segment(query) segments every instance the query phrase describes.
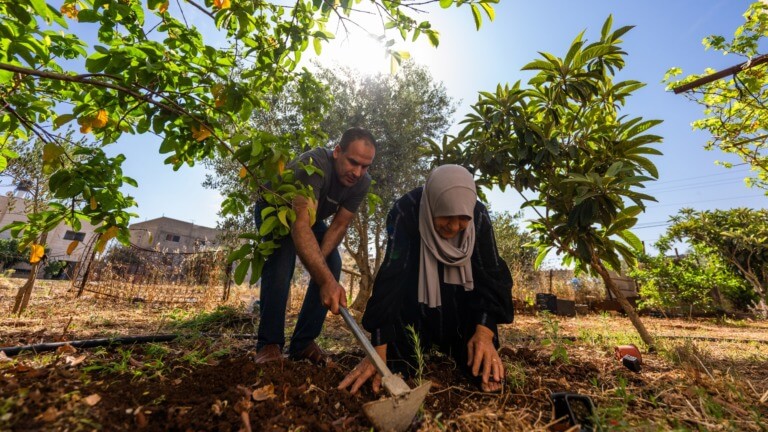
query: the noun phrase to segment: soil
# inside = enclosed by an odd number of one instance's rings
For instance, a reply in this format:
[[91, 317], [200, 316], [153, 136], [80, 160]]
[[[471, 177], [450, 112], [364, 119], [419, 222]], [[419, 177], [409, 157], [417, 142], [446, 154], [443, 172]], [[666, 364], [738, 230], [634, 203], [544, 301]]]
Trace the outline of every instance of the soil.
[[[502, 357], [508, 371], [503, 392], [491, 395], [481, 392], [463, 376], [449, 358], [434, 352], [427, 357], [421, 377], [432, 382], [431, 390], [410, 431], [467, 430], [529, 431], [567, 429], [567, 424], [553, 420], [552, 393], [566, 392], [585, 396], [595, 404], [593, 420], [609, 430], [766, 430], [768, 415], [768, 347], [765, 321], [736, 322], [644, 320], [653, 334], [673, 332], [675, 337], [717, 336], [750, 341], [722, 343], [671, 340], [660, 353], [643, 352], [641, 373], [632, 372], [613, 357], [613, 345], [626, 342], [638, 343], [627, 318], [603, 316], [554, 319], [560, 324], [556, 332], [544, 317], [519, 315], [515, 324], [501, 327]], [[327, 366], [286, 360], [262, 365], [253, 363], [253, 341], [228, 337], [185, 337], [172, 342], [76, 349], [66, 345], [55, 352], [37, 354], [25, 353], [9, 358], [0, 353], [0, 431], [75, 430], [206, 431], [371, 431], [372, 425], [362, 412], [362, 405], [379, 397], [366, 385], [356, 397], [335, 387], [363, 356], [339, 316], [329, 316], [319, 344], [334, 354]], [[189, 323], [202, 311], [154, 308], [149, 305], [128, 305], [87, 298], [61, 302], [66, 294], [48, 286], [34, 297], [29, 311], [20, 317], [0, 318], [0, 346], [189, 330], [172, 323]], [[257, 318], [235, 303], [215, 321], [193, 329], [207, 333], [252, 333]], [[7, 310], [15, 290], [0, 287], [0, 309]], [[557, 346], [565, 347], [567, 359], [553, 357]], [[413, 377], [406, 382], [414, 388], [419, 382]]]

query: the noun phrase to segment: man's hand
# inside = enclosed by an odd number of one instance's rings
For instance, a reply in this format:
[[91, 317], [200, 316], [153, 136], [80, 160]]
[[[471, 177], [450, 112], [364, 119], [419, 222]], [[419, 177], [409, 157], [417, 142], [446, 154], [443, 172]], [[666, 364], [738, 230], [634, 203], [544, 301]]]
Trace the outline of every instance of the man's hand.
[[[337, 388], [340, 390], [350, 387], [350, 391], [353, 395], [357, 393], [364, 383], [373, 377], [372, 386], [374, 393], [378, 393], [381, 388], [381, 376], [377, 371], [375, 367], [366, 356], [342, 381]], [[386, 344], [375, 347], [377, 352], [384, 362], [386, 362]]]
[[332, 279], [320, 287], [320, 294], [323, 305], [329, 309], [334, 314], [339, 314], [339, 306], [347, 307], [346, 292], [342, 285]]
[[[499, 385], [494, 383], [500, 383], [505, 375], [503, 363], [500, 358], [493, 343], [493, 332], [488, 328], [481, 325], [476, 325], [476, 331], [468, 343], [468, 363], [474, 376], [482, 375], [482, 380], [483, 386], [491, 391], [495, 390]], [[489, 384], [489, 380], [493, 381]]]

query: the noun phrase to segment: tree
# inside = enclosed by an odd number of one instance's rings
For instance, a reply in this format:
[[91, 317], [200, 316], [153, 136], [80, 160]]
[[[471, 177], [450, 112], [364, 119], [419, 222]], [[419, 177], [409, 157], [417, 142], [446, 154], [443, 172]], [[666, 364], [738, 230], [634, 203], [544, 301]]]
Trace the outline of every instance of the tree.
[[[246, 240], [285, 235], [295, 215], [289, 205], [297, 194], [308, 195], [306, 190], [295, 187], [291, 173], [282, 173], [281, 162], [290, 156], [290, 143], [282, 137], [244, 127], [255, 110], [269, 109], [269, 98], [303, 73], [299, 68], [302, 55], [311, 45], [320, 54], [323, 43], [335, 36], [327, 27], [334, 24], [342, 30], [355, 23], [351, 18], [360, 16], [353, 1], [297, 0], [287, 6], [279, 2], [235, 0], [206, 0], [202, 5], [192, 0], [174, 4], [159, 0], [64, 0], [60, 7], [49, 6], [44, 0], [22, 0], [0, 4], [0, 143], [12, 136], [25, 141], [34, 135], [51, 148], [46, 162], [54, 171], [49, 184], [55, 197], [72, 202], [46, 211], [45, 220], [58, 219], [73, 224], [81, 217], [96, 225], [104, 243], [114, 237], [128, 244], [131, 200], [120, 192], [120, 184], [132, 182], [121, 173], [122, 155], [108, 157], [98, 148], [89, 160], [65, 168], [58, 165], [71, 156], [56, 142], [55, 129], [76, 120], [81, 132], [106, 147], [126, 135], [157, 134], [160, 138], [159, 152], [168, 155], [165, 162], [176, 170], [218, 155], [236, 160], [249, 190], [260, 190], [267, 201], [279, 207], [274, 216], [266, 219], [260, 233], [243, 233]], [[387, 30], [405, 40], [426, 36], [434, 46], [440, 38], [429, 22], [410, 17], [424, 3], [375, 0], [369, 6], [380, 18], [382, 40], [393, 59], [407, 56], [396, 50]], [[253, 281], [258, 277], [266, 255], [275, 247], [274, 242], [247, 243], [228, 258], [239, 263], [235, 271], [235, 280], [242, 280], [250, 267]], [[482, 10], [492, 20], [494, 0], [440, 0], [441, 7], [468, 6], [479, 29]], [[226, 198], [221, 206], [224, 215], [245, 213], [251, 196], [236, 194]], [[24, 245], [31, 244], [49, 225], [31, 223], [16, 232]], [[187, 22], [188, 17], [215, 29], [205, 34]], [[263, 189], [268, 180], [276, 189]], [[95, 196], [95, 209], [90, 203]]]
[[[255, 117], [252, 122], [276, 135], [292, 136], [311, 135], [328, 147], [334, 146], [347, 128], [354, 126], [365, 127], [373, 133], [379, 143], [374, 162], [369, 171], [375, 182], [370, 190], [377, 196], [361, 206], [344, 241], [345, 246], [352, 256], [361, 274], [360, 289], [351, 308], [363, 310], [371, 292], [373, 281], [383, 258], [386, 239], [386, 216], [393, 202], [410, 189], [422, 184], [429, 169], [423, 154], [427, 140], [435, 138], [446, 131], [454, 109], [443, 85], [435, 82], [426, 69], [406, 61], [396, 74], [362, 75], [348, 68], [317, 66], [316, 78], [322, 87], [311, 93], [311, 101], [304, 100], [302, 92], [287, 91], [273, 98], [274, 109], [267, 115]], [[248, 191], [236, 174], [237, 170], [229, 160], [220, 157], [212, 163], [216, 173], [207, 178], [206, 185], [228, 193], [235, 191], [244, 195]], [[252, 215], [223, 219], [227, 226], [246, 230], [253, 225]], [[303, 150], [297, 146], [291, 149], [296, 152]]]
[[522, 290], [533, 285], [536, 276], [534, 266], [537, 255], [536, 247], [532, 246], [534, 239], [533, 235], [527, 231], [520, 228], [521, 214], [512, 214], [508, 212], [497, 213], [493, 212], [491, 218], [499, 254], [509, 267], [513, 276], [514, 286], [518, 293], [522, 293]]
[[[20, 314], [25, 310], [31, 296], [42, 258], [46, 252], [47, 232], [57, 226], [62, 220], [53, 209], [63, 209], [58, 196], [52, 192], [49, 186], [52, 167], [48, 162], [60, 150], [69, 153], [71, 157], [57, 162], [62, 171], [69, 169], [76, 163], [88, 163], [85, 159], [100, 151], [89, 146], [82, 140], [75, 142], [71, 129], [54, 144], [35, 138], [30, 143], [12, 138], [6, 146], [17, 156], [10, 160], [5, 170], [0, 173], [0, 177], [8, 180], [8, 184], [16, 186], [24, 194], [19, 198], [10, 196], [9, 205], [4, 211], [15, 209], [22, 212], [26, 216], [27, 222], [14, 222], [2, 228], [11, 230], [11, 235], [18, 236], [19, 232], [26, 230], [25, 237], [31, 239], [29, 243], [16, 243], [20, 251], [24, 250], [32, 267], [28, 279], [18, 290], [13, 312]], [[90, 196], [93, 203], [101, 192], [97, 190], [91, 190]], [[80, 230], [81, 224], [78, 219], [71, 222], [76, 231]], [[74, 250], [78, 245], [79, 241], [73, 241], [70, 250]], [[74, 176], [69, 182], [77, 182]], [[87, 206], [93, 207], [90, 201]]]
[[768, 209], [757, 210], [741, 208], [727, 210], [699, 211], [684, 209], [671, 218], [672, 225], [667, 230], [668, 241], [687, 240], [692, 244], [710, 248], [725, 262], [748, 282], [759, 299], [758, 306], [764, 315], [768, 314], [767, 300], [768, 290]]
[[[642, 251], [642, 243], [630, 230], [647, 201], [656, 201], [653, 197], [636, 191], [658, 175], [655, 165], [645, 156], [661, 153], [648, 145], [661, 141], [660, 137], [645, 132], [661, 121], [622, 117], [619, 111], [633, 91], [644, 85], [635, 81], [614, 82], [613, 77], [625, 64], [619, 38], [632, 28], [627, 26], [611, 31], [612, 20], [610, 16], [603, 25], [600, 40], [589, 44], [583, 39], [583, 32], [576, 37], [563, 59], [547, 53], [522, 68], [536, 72], [526, 89], [518, 82], [513, 85], [498, 86], [495, 92], [482, 92], [463, 122], [466, 126], [457, 137], [443, 140], [442, 146], [432, 143], [438, 162], [453, 160], [468, 167], [477, 174], [482, 186], [514, 187], [526, 199], [522, 207], [533, 209], [539, 217], [528, 225], [538, 246], [537, 267], [551, 250], [563, 256], [563, 264], [599, 275], [620, 303], [646, 344], [653, 347], [653, 341], [632, 307], [618, 289], [608, 273], [609, 269], [619, 271], [623, 261], [632, 266], [636, 262], [635, 251]], [[523, 192], [531, 192], [535, 198], [528, 199]]]
[[[754, 176], [745, 178], [747, 185], [765, 189], [768, 195], [768, 91], [768, 63], [753, 60], [765, 60], [758, 50], [765, 45], [768, 25], [768, 4], [758, 1], [750, 5], [745, 14], [745, 24], [737, 28], [732, 39], [728, 42], [724, 36], [712, 35], [703, 40], [704, 48], [720, 51], [724, 54], [734, 54], [747, 60], [740, 70], [724, 79], [712, 80], [685, 93], [688, 98], [703, 107], [705, 117], [692, 123], [693, 128], [709, 132], [712, 137], [705, 145], [706, 150], [718, 149], [725, 153], [735, 155], [751, 167]], [[692, 74], [678, 81], [672, 78], [683, 73], [680, 68], [674, 67], [667, 72], [665, 79], [670, 89], [691, 83], [705, 76], [715, 73], [714, 69], [706, 69], [703, 75]], [[728, 168], [733, 166], [729, 162], [716, 162]]]
[[455, 108], [442, 83], [435, 82], [425, 67], [406, 61], [395, 75], [378, 74], [365, 76], [346, 68], [320, 67], [317, 77], [328, 86], [333, 102], [320, 126], [328, 135], [332, 146], [347, 128], [354, 126], [364, 127], [372, 132], [378, 143], [375, 159], [369, 171], [375, 182], [370, 190], [378, 197], [367, 201], [370, 212], [363, 207], [358, 211], [344, 240], [345, 247], [353, 258], [360, 272], [360, 289], [351, 307], [362, 312], [371, 294], [373, 283], [384, 256], [387, 238], [386, 217], [394, 201], [411, 189], [424, 183], [429, 167], [424, 154], [429, 140], [434, 139], [446, 132]]
[[695, 245], [680, 257], [669, 256], [669, 243], [662, 240], [657, 246], [659, 254], [653, 257], [643, 254], [639, 257], [640, 265], [631, 272], [631, 276], [637, 281], [640, 287], [641, 307], [666, 309], [686, 306], [691, 309], [695, 308], [706, 311], [714, 309], [721, 311], [727, 310], [722, 297], [727, 297], [737, 309], [743, 310], [746, 281], [735, 273], [721, 258], [707, 247], [700, 245]]
[[18, 241], [14, 239], [0, 239], [0, 268], [5, 269], [12, 267], [15, 264], [24, 260], [25, 255], [19, 250]]

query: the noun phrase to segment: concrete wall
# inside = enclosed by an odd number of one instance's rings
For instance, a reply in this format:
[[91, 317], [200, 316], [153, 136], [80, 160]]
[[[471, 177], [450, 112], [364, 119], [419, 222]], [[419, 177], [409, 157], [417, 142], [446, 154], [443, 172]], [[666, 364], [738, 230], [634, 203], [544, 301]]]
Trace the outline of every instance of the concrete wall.
[[218, 230], [166, 217], [162, 217], [131, 225], [131, 243], [142, 248], [171, 251], [190, 252], [211, 249], [218, 245]]

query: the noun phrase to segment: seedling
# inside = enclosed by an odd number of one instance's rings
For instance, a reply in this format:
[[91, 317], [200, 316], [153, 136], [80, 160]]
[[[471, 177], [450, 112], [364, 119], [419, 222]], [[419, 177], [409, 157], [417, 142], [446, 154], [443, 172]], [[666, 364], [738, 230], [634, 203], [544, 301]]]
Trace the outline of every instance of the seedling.
[[558, 361], [566, 364], [571, 363], [565, 346], [573, 343], [570, 340], [566, 339], [560, 334], [559, 323], [553, 316], [552, 314], [546, 311], [543, 311], [538, 313], [543, 326], [545, 336], [541, 344], [548, 345], [552, 345], [553, 349], [552, 355], [550, 357], [550, 363]]
[[415, 352], [414, 352], [416, 363], [416, 380], [420, 386], [423, 382], [423, 375], [425, 368], [425, 364], [424, 355], [422, 350], [421, 343], [419, 336], [415, 329], [412, 325], [407, 325], [406, 329], [408, 336], [412, 343]]

